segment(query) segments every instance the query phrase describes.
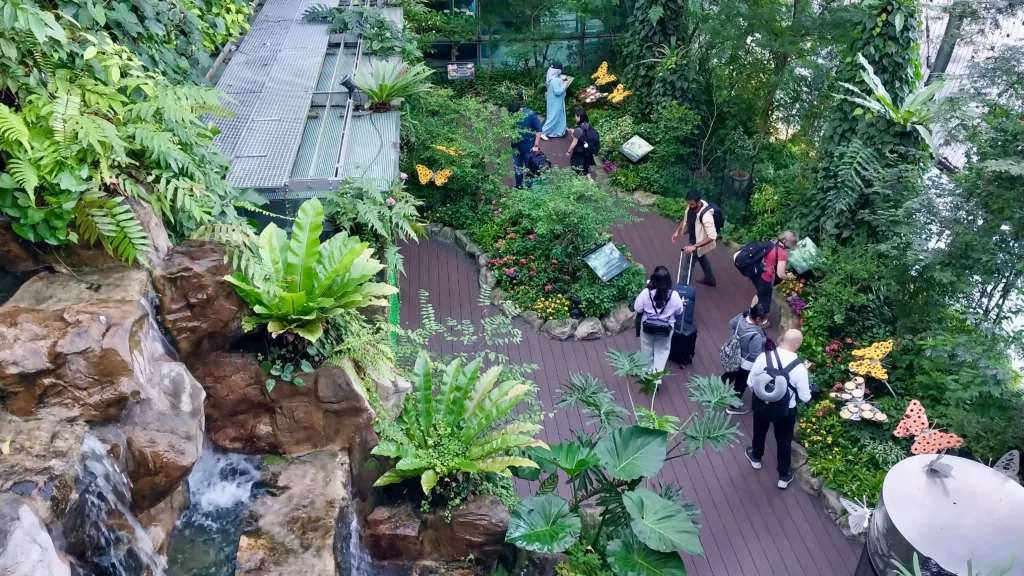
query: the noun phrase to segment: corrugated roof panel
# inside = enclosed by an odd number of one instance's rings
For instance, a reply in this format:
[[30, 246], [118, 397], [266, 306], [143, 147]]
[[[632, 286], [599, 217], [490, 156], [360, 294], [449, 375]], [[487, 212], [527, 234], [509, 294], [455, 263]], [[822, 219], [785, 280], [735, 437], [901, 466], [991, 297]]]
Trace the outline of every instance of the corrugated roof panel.
[[250, 120], [255, 107], [260, 98], [260, 94], [244, 94], [225, 95], [220, 98], [222, 104], [236, 115], [230, 118], [211, 118], [210, 120], [220, 131], [214, 141], [221, 153], [229, 157], [233, 156], [238, 143]]
[[333, 107], [326, 112], [324, 130], [321, 140], [319, 152], [311, 171], [311, 178], [333, 178], [338, 160], [342, 143], [344, 124], [345, 107]]
[[284, 46], [284, 42], [293, 23], [289, 21], [269, 22], [252, 28], [245, 36], [239, 48], [239, 53], [250, 54], [275, 54]]
[[346, 137], [349, 141], [346, 147], [346, 156], [342, 176], [349, 179], [368, 179], [376, 183], [383, 189], [388, 189], [398, 176], [398, 144], [400, 121], [400, 112], [394, 111], [353, 117]]
[[291, 176], [294, 179], [304, 179], [309, 178], [317, 141], [320, 134], [321, 127], [323, 122], [322, 109], [314, 109], [308, 116], [303, 134], [294, 163]]
[[217, 84], [217, 88], [225, 93], [236, 94], [248, 92], [255, 93], [262, 92], [273, 70], [277, 55], [273, 53], [261, 54], [249, 54], [239, 53], [232, 58]]

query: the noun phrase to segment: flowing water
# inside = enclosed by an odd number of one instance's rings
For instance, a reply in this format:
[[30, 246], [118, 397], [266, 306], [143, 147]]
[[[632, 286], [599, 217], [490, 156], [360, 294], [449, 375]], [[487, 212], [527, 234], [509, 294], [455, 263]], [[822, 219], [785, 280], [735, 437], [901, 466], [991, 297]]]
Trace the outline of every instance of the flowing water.
[[165, 560], [154, 551], [152, 542], [130, 509], [130, 482], [120, 470], [108, 452], [107, 446], [90, 433], [84, 439], [82, 449], [84, 459], [78, 482], [78, 497], [69, 511], [67, 524], [63, 527], [67, 550], [75, 563], [76, 573], [85, 576], [132, 576], [144, 573], [160, 576], [165, 574]]
[[254, 458], [230, 453], [218, 453], [206, 448], [187, 479], [191, 505], [179, 519], [172, 533], [168, 553], [168, 576], [226, 576], [234, 574], [238, 542], [242, 531], [242, 519], [253, 496], [253, 485], [260, 479]]

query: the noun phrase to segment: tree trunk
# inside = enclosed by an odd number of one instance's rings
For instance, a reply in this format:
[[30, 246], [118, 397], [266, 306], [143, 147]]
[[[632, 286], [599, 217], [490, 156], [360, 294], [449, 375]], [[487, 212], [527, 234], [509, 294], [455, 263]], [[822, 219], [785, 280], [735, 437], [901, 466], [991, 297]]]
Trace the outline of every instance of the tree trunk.
[[790, 56], [783, 54], [776, 54], [774, 57], [775, 62], [773, 70], [773, 81], [768, 93], [766, 96], [762, 106], [757, 129], [759, 134], [767, 134], [774, 105], [774, 99], [780, 85], [783, 73], [784, 74], [790, 60]]

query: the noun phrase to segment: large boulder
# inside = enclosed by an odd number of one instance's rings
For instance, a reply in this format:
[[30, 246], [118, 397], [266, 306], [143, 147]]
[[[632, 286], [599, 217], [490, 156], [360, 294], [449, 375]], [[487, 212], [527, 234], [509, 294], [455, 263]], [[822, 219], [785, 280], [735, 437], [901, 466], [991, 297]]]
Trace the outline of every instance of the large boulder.
[[[335, 553], [335, 534], [340, 513], [351, 505], [351, 497], [347, 487], [350, 481], [349, 456], [336, 450], [325, 450], [308, 454], [300, 458], [268, 466], [263, 472], [263, 481], [274, 488], [271, 493], [257, 499], [250, 504], [236, 560], [236, 574], [250, 574], [292, 576], [300, 567], [302, 576], [333, 576], [337, 573]], [[348, 553], [347, 544], [338, 550]]]
[[138, 519], [139, 523], [146, 532], [152, 544], [154, 550], [157, 554], [166, 555], [171, 533], [175, 524], [184, 510], [188, 508], [190, 500], [188, 490], [185, 483], [181, 483], [172, 493], [150, 509], [139, 515]]
[[223, 249], [214, 243], [189, 241], [174, 247], [153, 270], [153, 282], [161, 304], [160, 310], [163, 324], [173, 339], [183, 361], [193, 367], [196, 358], [211, 352], [225, 351], [232, 341], [242, 335], [241, 320], [247, 309], [245, 302], [238, 296], [233, 286], [222, 279], [233, 271], [229, 263], [225, 261]]
[[576, 329], [579, 324], [579, 320], [572, 319], [556, 320], [552, 319], [547, 321], [542, 327], [542, 332], [553, 339], [560, 340], [566, 340], [574, 337]]
[[618, 306], [602, 319], [603, 326], [606, 332], [612, 335], [618, 334], [626, 330], [634, 327], [635, 317], [635, 313], [629, 308], [629, 304], [625, 302], [621, 302]]
[[574, 338], [577, 340], [592, 340], [600, 338], [603, 333], [601, 321], [597, 318], [592, 317], [581, 320], [574, 333]]
[[26, 497], [45, 524], [63, 517], [75, 493], [75, 487], [83, 440], [89, 428], [85, 423], [41, 418], [22, 419], [0, 412], [0, 441], [9, 442], [8, 453], [0, 457], [0, 493], [11, 492]]
[[17, 416], [48, 415], [63, 419], [79, 419], [91, 422], [117, 418], [129, 402], [156, 394], [146, 377], [155, 359], [166, 357], [162, 337], [151, 319], [148, 304], [152, 295], [147, 271], [138, 269], [111, 268], [70, 274], [39, 274], [29, 280], [0, 310], [0, 388], [5, 409]]
[[409, 561], [424, 560], [450, 562], [472, 556], [479, 565], [492, 567], [501, 552], [510, 518], [509, 510], [494, 496], [471, 496], [459, 507], [453, 510], [447, 518], [444, 511], [435, 511], [425, 514], [417, 513], [410, 504], [379, 506], [368, 516], [363, 542], [372, 559], [384, 561]]
[[131, 406], [121, 421], [126, 441], [129, 460], [129, 477], [132, 483], [132, 507], [136, 510], [147, 510], [167, 498], [184, 480], [201, 454], [205, 427], [204, 420], [204, 390], [180, 362], [158, 362], [157, 376], [162, 384], [162, 394], [142, 401]]
[[254, 355], [241, 353], [215, 353], [206, 358], [197, 369], [196, 378], [207, 392], [206, 413], [211, 439], [214, 443], [229, 450], [243, 452], [273, 452], [285, 454], [297, 454], [325, 448], [349, 449], [363, 455], [367, 454], [377, 440], [371, 425], [374, 413], [348, 373], [336, 366], [325, 365], [312, 374], [297, 375], [304, 381], [303, 387], [279, 381], [270, 393], [266, 391], [266, 376]]
[[49, 534], [43, 524], [26, 501], [14, 494], [6, 493], [0, 495], [0, 574], [7, 576], [71, 576], [70, 565], [56, 550]]

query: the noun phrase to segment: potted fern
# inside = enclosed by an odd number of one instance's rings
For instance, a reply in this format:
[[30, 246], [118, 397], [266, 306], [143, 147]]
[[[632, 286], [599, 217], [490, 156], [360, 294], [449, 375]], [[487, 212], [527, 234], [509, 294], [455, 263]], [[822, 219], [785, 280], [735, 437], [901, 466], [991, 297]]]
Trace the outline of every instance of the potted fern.
[[362, 68], [356, 71], [354, 78], [357, 88], [367, 95], [369, 101], [368, 108], [374, 112], [384, 112], [392, 110], [408, 97], [428, 90], [432, 87], [425, 79], [434, 72], [423, 64], [410, 66], [399, 61], [378, 59], [369, 70]]

